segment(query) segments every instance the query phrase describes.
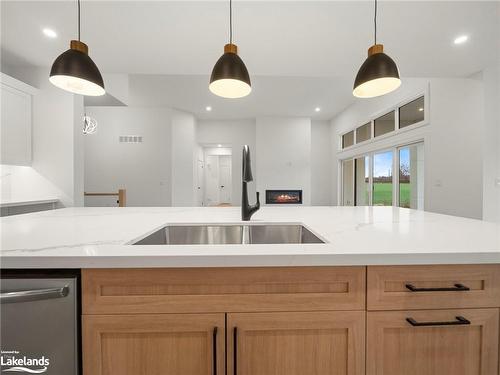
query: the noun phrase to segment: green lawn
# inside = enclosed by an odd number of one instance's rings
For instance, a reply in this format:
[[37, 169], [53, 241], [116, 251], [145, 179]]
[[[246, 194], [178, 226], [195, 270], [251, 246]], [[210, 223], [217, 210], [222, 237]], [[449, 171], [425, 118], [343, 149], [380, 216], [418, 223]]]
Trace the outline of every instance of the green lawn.
[[[392, 205], [392, 183], [376, 182], [374, 184], [373, 201], [373, 205]], [[400, 206], [410, 208], [410, 183], [401, 183], [400, 186]]]

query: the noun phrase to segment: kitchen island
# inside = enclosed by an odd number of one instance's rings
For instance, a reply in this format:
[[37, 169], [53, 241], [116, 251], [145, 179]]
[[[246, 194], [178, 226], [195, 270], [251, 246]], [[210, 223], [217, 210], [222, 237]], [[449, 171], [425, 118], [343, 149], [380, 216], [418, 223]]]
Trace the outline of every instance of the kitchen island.
[[208, 224], [241, 223], [239, 207], [203, 208], [128, 208], [69, 208], [18, 216], [1, 218], [1, 254], [2, 268], [97, 268], [180, 267], [289, 266], [450, 264], [500, 263], [500, 224], [413, 210], [388, 207], [264, 207], [252, 218], [252, 223], [301, 223], [324, 240], [325, 244], [210, 245], [180, 246], [130, 245], [133, 241], [153, 232], [167, 224]]
[[387, 207], [264, 207], [253, 216], [252, 224], [301, 224], [325, 243], [190, 245], [131, 245], [167, 225], [239, 225], [240, 208], [73, 208], [2, 218], [1, 268], [81, 269], [83, 361], [84, 375], [153, 374], [214, 375], [324, 375], [329, 374], [364, 375], [498, 375], [500, 287], [500, 225], [419, 211]]

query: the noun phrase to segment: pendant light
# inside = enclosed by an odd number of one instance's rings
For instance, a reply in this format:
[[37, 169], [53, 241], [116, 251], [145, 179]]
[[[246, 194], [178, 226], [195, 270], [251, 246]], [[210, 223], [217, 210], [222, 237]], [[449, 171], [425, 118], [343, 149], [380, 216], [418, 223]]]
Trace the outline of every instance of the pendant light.
[[224, 53], [216, 63], [213, 69], [210, 80], [209, 88], [211, 92], [218, 96], [226, 98], [240, 98], [248, 95], [251, 91], [251, 84], [249, 74], [244, 63], [237, 53], [237, 46], [232, 43], [232, 0], [229, 0], [229, 5], [230, 33], [229, 44], [224, 45]]
[[50, 74], [49, 81], [56, 86], [62, 89], [73, 93], [90, 96], [100, 96], [105, 94], [104, 83], [101, 75], [96, 65], [88, 55], [88, 46], [84, 43], [80, 41], [80, 0], [77, 0], [78, 6], [78, 40], [71, 40], [69, 49], [57, 57], [52, 66]]
[[375, 44], [368, 49], [368, 57], [360, 68], [355, 79], [353, 91], [353, 96], [361, 98], [370, 98], [384, 95], [397, 89], [401, 84], [398, 68], [394, 60], [383, 52], [383, 44], [377, 44], [377, 0], [375, 0], [374, 33]]

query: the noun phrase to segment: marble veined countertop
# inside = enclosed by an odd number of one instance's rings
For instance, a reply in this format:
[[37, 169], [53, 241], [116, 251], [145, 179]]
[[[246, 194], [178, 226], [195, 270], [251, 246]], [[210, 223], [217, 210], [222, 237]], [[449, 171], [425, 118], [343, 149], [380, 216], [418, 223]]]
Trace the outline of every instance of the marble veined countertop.
[[264, 207], [253, 216], [252, 222], [267, 223], [301, 223], [325, 240], [325, 244], [221, 245], [128, 245], [133, 241], [167, 224], [214, 223], [240, 223], [240, 207], [203, 208], [147, 207], [103, 208], [68, 208], [0, 218], [1, 242], [0, 256], [1, 268], [94, 268], [274, 266], [362, 265], [457, 264], [500, 263], [500, 224], [413, 210], [388, 207]]

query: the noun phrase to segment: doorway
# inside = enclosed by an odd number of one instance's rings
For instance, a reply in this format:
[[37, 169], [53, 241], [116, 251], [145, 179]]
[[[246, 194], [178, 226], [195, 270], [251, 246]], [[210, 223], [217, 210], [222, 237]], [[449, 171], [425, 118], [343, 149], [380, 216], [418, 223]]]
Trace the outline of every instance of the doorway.
[[217, 147], [204, 147], [204, 194], [203, 204], [206, 206], [227, 206], [231, 205], [232, 199], [232, 149], [229, 147], [223, 147], [222, 145]]

